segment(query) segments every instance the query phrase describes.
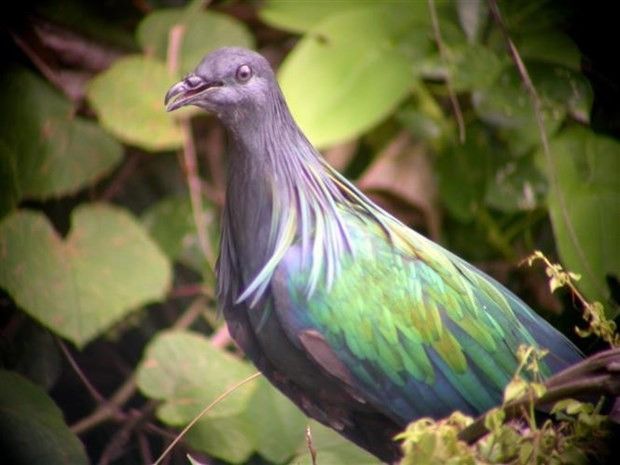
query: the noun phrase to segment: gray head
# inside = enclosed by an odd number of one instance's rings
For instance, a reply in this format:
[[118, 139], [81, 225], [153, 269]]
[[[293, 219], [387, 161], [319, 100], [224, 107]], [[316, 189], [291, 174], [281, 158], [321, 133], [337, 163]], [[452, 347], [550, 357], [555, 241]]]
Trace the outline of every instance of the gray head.
[[272, 70], [267, 60], [257, 53], [243, 48], [230, 47], [219, 49], [204, 57], [198, 66], [182, 80], [169, 89], [165, 97], [168, 112], [184, 106], [193, 105], [200, 107], [214, 114], [226, 125], [243, 125], [245, 119], [255, 119], [265, 111], [265, 106], [276, 100], [281, 100], [280, 92]]

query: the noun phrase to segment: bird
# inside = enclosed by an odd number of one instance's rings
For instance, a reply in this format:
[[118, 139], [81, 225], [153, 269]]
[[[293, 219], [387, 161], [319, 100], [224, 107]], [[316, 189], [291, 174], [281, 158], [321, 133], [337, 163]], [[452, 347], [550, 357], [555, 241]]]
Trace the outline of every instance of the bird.
[[[541, 377], [546, 378], [582, 360], [583, 355], [569, 340], [502, 284], [451, 252], [400, 222], [368, 197], [324, 160], [295, 123], [269, 62], [259, 53], [238, 47], [225, 47], [207, 54], [195, 69], [170, 88], [163, 100], [169, 112], [192, 104], [217, 117], [227, 132], [229, 157], [226, 199], [222, 214], [220, 250], [216, 268], [218, 302], [233, 339], [267, 379], [309, 416], [330, 427], [386, 463], [397, 463], [402, 453], [394, 437], [412, 421], [424, 417], [443, 418], [455, 411], [477, 416], [498, 404], [519, 363], [516, 353], [521, 344], [549, 351], [541, 363]], [[308, 98], [320, 82], [308, 82]]]

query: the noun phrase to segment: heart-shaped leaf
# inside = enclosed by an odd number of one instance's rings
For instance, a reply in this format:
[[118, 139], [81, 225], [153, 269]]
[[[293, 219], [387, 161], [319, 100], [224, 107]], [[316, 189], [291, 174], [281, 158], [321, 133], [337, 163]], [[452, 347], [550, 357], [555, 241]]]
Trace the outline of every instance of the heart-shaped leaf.
[[175, 82], [175, 77], [170, 75], [162, 62], [142, 56], [130, 56], [119, 60], [110, 68], [93, 79], [87, 89], [87, 97], [99, 116], [101, 124], [123, 142], [152, 151], [172, 149], [181, 146], [183, 140], [182, 131], [171, 116], [166, 113], [163, 100], [168, 89]]
[[161, 299], [169, 287], [171, 279], [170, 264], [137, 222], [125, 210], [102, 204], [78, 207], [73, 213], [71, 231], [66, 239], [60, 238], [42, 214], [25, 210], [16, 212], [6, 217], [0, 225], [0, 285], [7, 290], [23, 310], [56, 333], [82, 346], [134, 309], [146, 303]]

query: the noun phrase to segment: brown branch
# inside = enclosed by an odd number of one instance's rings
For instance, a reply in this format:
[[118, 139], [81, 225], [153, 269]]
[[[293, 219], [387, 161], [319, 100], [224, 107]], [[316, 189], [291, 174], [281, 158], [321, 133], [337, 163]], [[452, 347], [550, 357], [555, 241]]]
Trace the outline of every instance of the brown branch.
[[123, 426], [114, 434], [106, 446], [97, 465], [107, 465], [113, 461], [121, 455], [123, 449], [129, 440], [134, 430], [142, 426], [146, 416], [150, 414], [154, 409], [156, 404], [154, 401], [150, 401], [141, 408], [140, 411], [132, 411], [129, 415], [127, 420]]
[[[135, 379], [135, 374], [132, 374], [113, 395], [108, 401], [104, 399], [96, 409], [89, 415], [81, 419], [70, 427], [72, 432], [79, 435], [110, 419], [114, 418], [120, 421], [127, 419], [127, 414], [122, 411], [122, 406], [135, 394], [137, 387]], [[203, 296], [199, 296], [176, 321], [172, 328], [176, 330], [184, 329], [191, 326], [200, 313], [204, 305], [206, 298]]]
[[210, 341], [213, 346], [221, 349], [225, 347], [232, 342], [232, 340], [227, 326], [228, 325], [224, 324], [211, 336]]
[[[451, 104], [455, 115], [459, 132], [459, 141], [462, 145], [465, 142], [466, 136], [465, 126], [463, 117], [459, 102], [452, 86], [451, 74], [449, 72], [445, 78], [446, 86]], [[444, 62], [449, 63], [449, 57], [443, 42], [436, 10], [434, 0], [427, 0], [430, 15], [433, 34], [438, 50], [440, 56]]]
[[551, 152], [547, 135], [544, 126], [542, 110], [542, 103], [525, 65], [519, 53], [508, 32], [502, 17], [496, 0], [488, 0], [489, 6], [491, 13], [503, 34], [507, 43], [510, 55], [517, 68], [524, 85], [533, 103], [536, 121], [546, 162], [548, 167], [550, 182], [559, 202], [562, 217], [574, 247], [583, 265], [590, 277], [599, 292], [602, 292], [601, 287], [596, 279], [592, 279], [594, 275], [580, 243], [569, 216], [567, 204], [563, 194], [558, 184], [557, 171]]
[[[201, 188], [201, 180], [198, 174], [198, 167], [195, 147], [193, 141], [193, 137], [191, 129], [191, 124], [188, 118], [182, 117], [180, 123], [183, 134], [183, 142], [182, 158], [185, 169], [186, 179], [188, 185], [193, 216], [201, 249], [208, 263], [213, 267], [215, 263], [215, 256], [210, 246], [208, 238], [206, 234], [207, 230], [207, 219], [204, 209]], [[178, 24], [171, 28], [169, 36], [169, 45], [167, 53], [167, 63], [168, 71], [173, 75], [177, 73], [179, 64], [179, 51], [185, 31], [184, 25]]]
[[60, 338], [56, 337], [56, 342], [65, 356], [71, 366], [76, 374], [80, 379], [83, 384], [87, 390], [96, 402], [101, 404], [106, 402], [104, 397], [93, 385], [79, 366], [70, 352], [64, 343]]
[[[547, 389], [544, 395], [534, 401], [534, 406], [538, 407], [551, 405], [560, 400], [571, 398], [577, 398], [591, 395], [616, 397], [620, 395], [620, 349], [611, 349], [597, 354], [569, 367], [550, 378], [544, 383]], [[486, 413], [477, 418], [473, 423], [459, 433], [459, 439], [471, 444], [488, 434], [485, 424]], [[501, 408], [505, 413], [505, 422], [522, 417], [522, 413], [531, 404], [532, 400], [526, 396], [508, 403]]]

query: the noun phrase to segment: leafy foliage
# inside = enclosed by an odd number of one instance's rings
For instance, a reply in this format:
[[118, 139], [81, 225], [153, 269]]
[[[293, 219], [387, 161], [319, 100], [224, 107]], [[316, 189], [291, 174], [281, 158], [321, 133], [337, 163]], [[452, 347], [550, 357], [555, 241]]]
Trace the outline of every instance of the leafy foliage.
[[59, 238], [41, 214], [26, 210], [11, 214], [0, 223], [0, 248], [4, 250], [3, 265], [0, 269], [0, 285], [12, 294], [17, 303], [28, 313], [44, 325], [80, 346], [84, 345], [132, 310], [148, 302], [162, 298], [170, 284], [169, 264], [140, 227], [126, 212], [109, 206], [92, 204], [80, 207], [74, 211], [72, 230], [66, 241]]
[[[587, 327], [579, 332], [616, 345], [620, 264], [620, 177], [619, 132], [599, 135], [590, 124], [593, 100], [600, 104], [607, 96], [593, 91], [579, 64], [588, 58], [560, 25], [580, 26], [583, 18], [564, 4], [543, 0], [500, 4], [507, 36], [512, 40], [535, 87], [549, 150], [544, 145], [533, 102], [506, 46], [507, 37], [483, 0], [378, 3], [364, 0], [313, 3], [270, 0], [259, 3], [190, 1], [185, 7], [138, 9], [145, 2], [48, 2], [37, 3], [12, 34], [0, 83], [4, 114], [0, 127], [0, 277], [3, 337], [0, 343], [0, 439], [19, 446], [14, 463], [73, 463], [149, 463], [161, 451], [160, 433], [167, 438], [211, 401], [254, 370], [232, 345], [217, 316], [212, 263], [203, 250], [216, 250], [226, 171], [221, 128], [191, 108], [171, 117], [163, 107], [164, 92], [208, 52], [223, 45], [256, 46], [279, 66], [278, 76], [293, 113], [311, 140], [325, 150], [326, 157], [395, 214], [512, 286], [537, 309], [568, 310], [554, 319], [563, 327], [574, 326], [573, 302], [530, 268], [513, 271], [519, 258], [539, 248], [582, 278], [547, 260], [545, 268], [553, 286], [567, 285], [585, 313]], [[203, 417], [177, 448], [227, 463], [310, 464], [314, 447], [319, 464], [374, 464], [377, 460], [344, 441], [335, 432], [309, 421], [264, 379], [249, 382]], [[471, 420], [458, 414], [437, 423], [422, 419], [403, 434], [406, 462], [424, 463], [530, 463], [546, 459], [579, 464], [603, 420], [596, 408], [570, 401], [554, 408], [560, 425], [503, 422], [501, 407], [487, 416], [488, 436], [469, 448], [458, 436]], [[507, 400], [524, 393], [540, 396], [540, 386], [516, 377], [507, 389]], [[183, 453], [171, 457], [171, 463], [188, 463]], [[78, 375], [58, 361], [67, 356]], [[58, 406], [74, 424], [68, 429]], [[76, 435], [88, 445], [88, 459]], [[76, 348], [56, 343], [63, 338]]]
[[52, 465], [85, 465], [89, 463], [82, 444], [71, 432], [64, 421], [62, 413], [51, 398], [37, 385], [12, 372], [0, 370], [0, 443], [3, 453], [3, 459], [10, 463], [46, 463]]

